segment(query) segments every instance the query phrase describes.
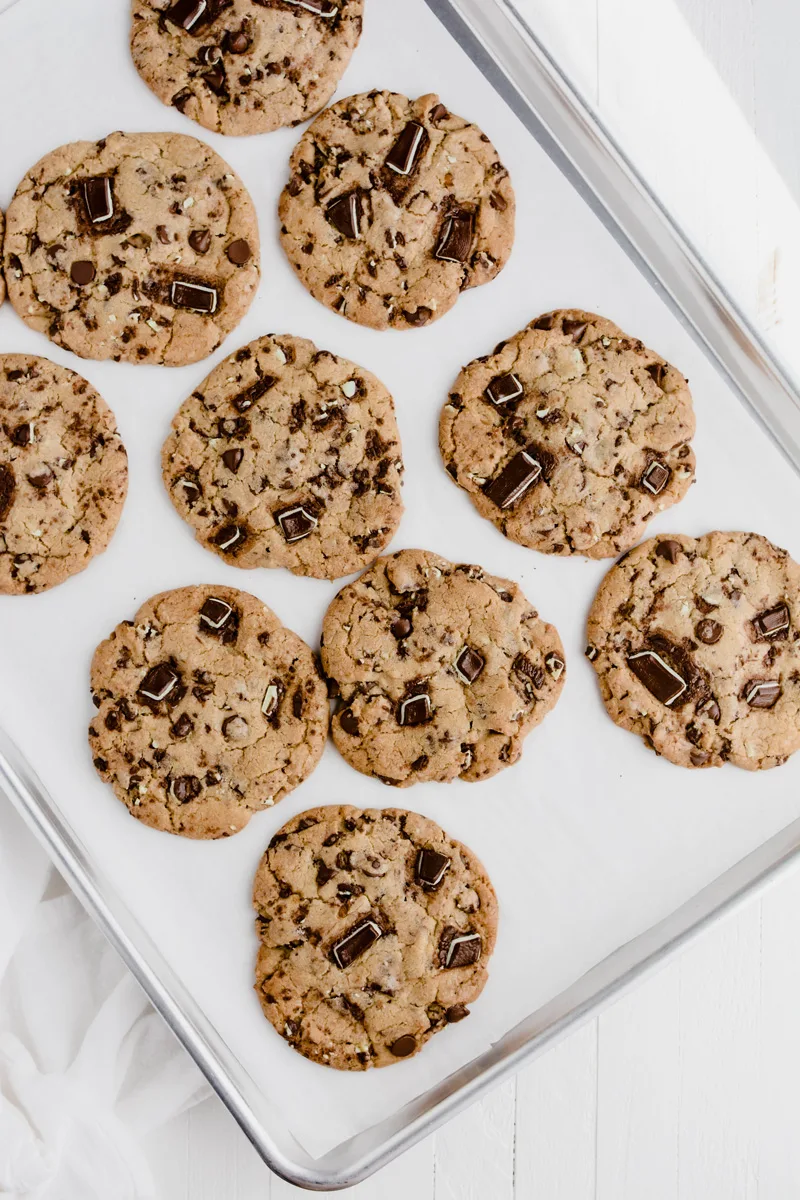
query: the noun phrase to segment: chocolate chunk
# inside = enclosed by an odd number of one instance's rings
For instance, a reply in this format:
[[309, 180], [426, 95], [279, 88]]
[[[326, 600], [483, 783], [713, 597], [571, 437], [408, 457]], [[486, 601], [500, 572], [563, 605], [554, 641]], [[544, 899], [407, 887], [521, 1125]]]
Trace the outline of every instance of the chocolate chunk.
[[240, 413], [244, 413], [276, 384], [278, 377], [267, 375], [261, 378], [255, 383], [240, 393], [231, 400], [232, 406]]
[[246, 539], [245, 531], [241, 527], [234, 525], [227, 525], [219, 530], [212, 539], [213, 544], [223, 551], [228, 551], [232, 552], [239, 549], [244, 543]]
[[235, 611], [231, 605], [217, 598], [209, 597], [200, 608], [200, 618], [202, 623], [217, 631], [225, 627]]
[[522, 497], [539, 479], [542, 473], [542, 465], [533, 455], [530, 448], [515, 455], [499, 474], [484, 487], [485, 496], [502, 509], [509, 508], [519, 501]]
[[357, 736], [359, 732], [359, 723], [351, 708], [347, 708], [340, 714], [339, 719], [340, 725], [344, 732], [352, 736]]
[[80, 286], [85, 286], [92, 282], [96, 276], [96, 268], [92, 262], [85, 260], [79, 260], [72, 264], [70, 270], [70, 277], [73, 283]]
[[449, 111], [442, 103], [438, 103], [429, 111], [429, 118], [432, 122], [437, 123], [449, 116]]
[[698, 639], [705, 644], [712, 645], [717, 643], [723, 635], [724, 629], [720, 623], [710, 618], [705, 617], [696, 624], [695, 633]]
[[519, 653], [515, 659], [513, 665], [513, 669], [520, 674], [531, 680], [535, 688], [541, 688], [544, 683], [544, 673], [541, 668], [530, 661], [525, 654]]
[[466, 1018], [469, 1014], [469, 1010], [462, 1002], [449, 1007], [445, 1013], [445, 1018], [448, 1023], [456, 1023]]
[[671, 564], [675, 564], [681, 551], [681, 547], [680, 543], [673, 539], [668, 539], [658, 543], [656, 550], [656, 555], [663, 558]]
[[464, 683], [471, 685], [479, 677], [485, 666], [485, 659], [475, 650], [465, 645], [455, 662], [455, 670]]
[[197, 253], [204, 256], [210, 248], [212, 239], [210, 231], [207, 229], [191, 231], [188, 237], [188, 242], [191, 248]]
[[187, 713], [183, 713], [172, 726], [170, 731], [175, 738], [183, 739], [189, 735], [194, 729], [194, 723]]
[[562, 322], [562, 329], [564, 333], [571, 337], [575, 343], [579, 343], [588, 327], [587, 322], [565, 318]]
[[745, 685], [743, 697], [750, 708], [767, 709], [773, 708], [782, 694], [782, 689], [778, 681], [771, 681], [752, 679]]
[[402, 726], [416, 726], [430, 722], [433, 715], [432, 707], [429, 695], [424, 692], [419, 692], [403, 699], [398, 706], [397, 721]]
[[147, 673], [138, 688], [138, 694], [145, 699], [155, 702], [159, 702], [165, 699], [174, 689], [180, 680], [179, 674], [167, 662], [155, 666]]
[[445, 930], [440, 943], [439, 953], [441, 966], [449, 969], [470, 966], [476, 963], [480, 958], [482, 943], [480, 935], [474, 932], [461, 933], [453, 929]]
[[12, 442], [19, 447], [24, 447], [34, 443], [35, 439], [35, 424], [32, 422], [26, 422], [15, 427], [12, 431], [10, 437]]
[[183, 490], [187, 504], [192, 505], [201, 497], [202, 491], [197, 481], [186, 477], [184, 477], [176, 481]]
[[699, 611], [705, 615], [706, 615], [714, 611], [719, 605], [706, 601], [702, 596], [695, 596], [695, 604]]
[[494, 378], [487, 387], [484, 394], [496, 407], [521, 398], [524, 389], [518, 377], [511, 372]]
[[327, 0], [284, 0], [284, 2], [303, 9], [317, 16], [328, 19], [334, 16], [338, 10], [336, 5]]
[[781, 604], [773, 609], [763, 612], [754, 618], [752, 624], [758, 640], [767, 640], [786, 633], [790, 626], [790, 613], [787, 604]]
[[274, 681], [267, 686], [262, 702], [261, 707], [262, 713], [268, 720], [276, 715], [279, 707], [282, 694], [282, 686], [277, 682]]
[[699, 703], [696, 710], [697, 714], [705, 714], [717, 725], [721, 718], [721, 711], [718, 702], [712, 697], [708, 697]]
[[11, 508], [14, 499], [16, 488], [15, 476], [12, 467], [6, 464], [0, 464], [0, 521], [4, 520]]
[[432, 309], [422, 305], [413, 311], [403, 309], [403, 315], [408, 324], [415, 327], [422, 326], [429, 322], [433, 314]]
[[238, 266], [245, 265], [253, 255], [248, 241], [244, 239], [237, 239], [226, 248], [226, 255], [231, 263]]
[[221, 457], [224, 464], [232, 473], [237, 473], [243, 459], [244, 451], [240, 448], [235, 448], [224, 451]]
[[224, 738], [229, 741], [241, 741], [245, 740], [248, 734], [249, 728], [246, 720], [240, 716], [235, 714], [225, 719], [222, 724], [221, 729]]
[[161, 244], [169, 244], [171, 239], [168, 231], [164, 225], [158, 225], [156, 228], [156, 233]]
[[394, 172], [403, 176], [408, 176], [413, 169], [427, 139], [427, 135], [423, 126], [415, 121], [411, 121], [405, 127], [394, 144], [385, 161], [385, 165]]
[[27, 478], [32, 487], [39, 491], [45, 491], [54, 478], [54, 474], [50, 468], [42, 463], [29, 473]]
[[390, 1044], [388, 1048], [390, 1052], [394, 1057], [401, 1058], [407, 1057], [413, 1054], [417, 1048], [417, 1042], [415, 1037], [409, 1034], [400, 1037]]
[[690, 753], [690, 761], [694, 767], [701, 767], [707, 764], [710, 760], [711, 756], [710, 752], [699, 749], [693, 749]]
[[599, 656], [599, 650], [595, 647], [589, 644], [584, 651], [585, 656], [590, 662], [594, 662]]
[[404, 639], [409, 636], [413, 629], [412, 622], [407, 618], [401, 616], [394, 620], [391, 626], [391, 633], [398, 641]]
[[646, 468], [641, 478], [641, 485], [652, 494], [656, 496], [660, 495], [668, 484], [671, 477], [671, 470], [664, 464], [657, 460], [653, 460]]
[[300, 505], [290, 507], [276, 512], [274, 516], [288, 545], [301, 540], [310, 535], [318, 525], [318, 519], [304, 507]]
[[546, 656], [544, 661], [546, 669], [553, 678], [557, 681], [561, 676], [565, 668], [565, 662], [556, 654], [551, 652]]
[[112, 218], [114, 214], [114, 201], [111, 177], [94, 177], [83, 181], [83, 198], [88, 219], [93, 224], [102, 223]]
[[202, 783], [196, 777], [189, 775], [185, 775], [173, 780], [171, 787], [171, 791], [174, 798], [180, 803], [187, 803], [196, 798], [202, 790]]
[[661, 363], [655, 363], [646, 367], [647, 374], [650, 374], [656, 384], [661, 387], [663, 384], [666, 373], [666, 366]]
[[218, 300], [217, 290], [212, 286], [186, 280], [173, 282], [170, 289], [170, 301], [174, 307], [209, 315], [216, 311]]
[[220, 95], [225, 92], [226, 84], [226, 77], [224, 69], [218, 65], [207, 71], [202, 73], [201, 77], [207, 85], [215, 94]]
[[418, 851], [415, 863], [415, 879], [426, 890], [437, 890], [441, 885], [445, 875], [451, 864], [451, 859], [444, 855], [430, 848], [423, 848]]
[[202, 46], [197, 56], [200, 62], [206, 65], [214, 65], [222, 61], [222, 53], [219, 47], [215, 45]]
[[177, 0], [165, 13], [166, 18], [186, 31], [191, 32], [197, 27], [205, 23], [209, 18], [209, 0]]
[[688, 684], [659, 654], [652, 650], [643, 650], [629, 656], [626, 661], [632, 671], [654, 697], [667, 706], [671, 705], [686, 691]]
[[356, 926], [332, 947], [332, 956], [335, 963], [341, 970], [348, 967], [369, 949], [373, 944], [383, 936], [383, 931], [375, 920], [368, 918]]
[[464, 264], [469, 260], [473, 239], [474, 217], [472, 213], [464, 210], [460, 210], [450, 214], [445, 221], [435, 251], [435, 257], [441, 260]]
[[233, 54], [240, 55], [246, 53], [251, 45], [251, 41], [244, 29], [237, 32], [229, 31], [226, 37], [225, 45], [227, 50]]
[[326, 218], [337, 231], [350, 240], [357, 240], [360, 236], [360, 225], [362, 209], [362, 195], [360, 189], [355, 189], [333, 200], [327, 207], [325, 211]]

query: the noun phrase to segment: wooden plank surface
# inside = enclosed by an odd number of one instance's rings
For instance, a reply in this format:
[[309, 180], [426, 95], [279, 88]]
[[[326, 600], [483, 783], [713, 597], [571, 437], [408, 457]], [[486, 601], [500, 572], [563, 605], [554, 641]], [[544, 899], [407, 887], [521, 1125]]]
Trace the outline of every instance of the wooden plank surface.
[[[800, 1142], [796, 1130], [800, 1093], [800, 958], [796, 953], [800, 876], [797, 872], [711, 932], [653, 979], [378, 1177], [347, 1194], [362, 1200], [659, 1200], [790, 1200], [800, 1195]], [[673, 207], [740, 300], [765, 328], [788, 332], [782, 347], [800, 371], [800, 340], [788, 336], [800, 317], [800, 270], [793, 274], [793, 252], [775, 232], [774, 213], [786, 214], [800, 193], [800, 83], [795, 61], [800, 40], [800, 6], [788, 0], [516, 0], [588, 96], [596, 100], [635, 159]], [[298, 1192], [270, 1176], [217, 1101], [211, 1100], [149, 1139], [150, 1158], [164, 1200], [283, 1200]], [[705, 96], [697, 91], [691, 61], [708, 56], [720, 75]], [[676, 58], [669, 48], [691, 31], [699, 47]], [[741, 123], [727, 132], [717, 115], [731, 102]], [[767, 195], [774, 175], [787, 185], [779, 205]], [[766, 158], [743, 135], [754, 129], [766, 150]], [[705, 183], [715, 173], [726, 183]]]

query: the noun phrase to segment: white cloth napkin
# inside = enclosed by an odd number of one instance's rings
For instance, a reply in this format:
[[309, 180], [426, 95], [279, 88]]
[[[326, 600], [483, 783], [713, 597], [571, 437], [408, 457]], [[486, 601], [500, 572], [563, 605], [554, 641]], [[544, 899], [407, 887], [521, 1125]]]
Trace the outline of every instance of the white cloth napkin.
[[83, 910], [4, 797], [0, 796], [0, 1195], [29, 1200], [149, 1200], [157, 1195], [140, 1143], [144, 1135], [206, 1096], [208, 1086], [107, 942]]

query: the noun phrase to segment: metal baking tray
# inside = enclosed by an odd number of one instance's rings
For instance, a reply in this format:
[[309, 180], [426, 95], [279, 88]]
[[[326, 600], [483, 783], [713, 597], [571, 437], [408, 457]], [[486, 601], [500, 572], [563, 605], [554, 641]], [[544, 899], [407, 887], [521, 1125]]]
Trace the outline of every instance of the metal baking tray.
[[[734, 770], [688, 773], [654, 759], [633, 737], [615, 729], [602, 710], [591, 668], [582, 662], [583, 616], [607, 564], [565, 563], [514, 547], [482, 523], [441, 471], [434, 441], [439, 406], [460, 365], [550, 306], [596, 307], [691, 372], [699, 420], [698, 463], [711, 486], [654, 522], [654, 530], [753, 526], [791, 547], [791, 515], [800, 499], [800, 395], [790, 379], [509, 0], [423, 0], [406, 0], [407, 32], [392, 25], [393, 0], [368, 0], [365, 45], [356, 54], [338, 94], [384, 85], [414, 95], [436, 86], [454, 109], [484, 125], [505, 159], [514, 161], [521, 233], [510, 265], [496, 283], [462, 298], [453, 314], [425, 330], [398, 335], [358, 330], [313, 304], [292, 278], [268, 226], [295, 132], [242, 141], [210, 136], [157, 105], [124, 65], [124, 15], [104, 0], [25, 0], [0, 10], [0, 44], [11, 34], [21, 60], [29, 20], [40, 65], [27, 93], [21, 74], [0, 87], [13, 87], [26, 144], [9, 125], [0, 130], [0, 160], [19, 169], [14, 179], [0, 179], [0, 203], [37, 156], [70, 137], [100, 136], [108, 126], [180, 129], [208, 140], [241, 171], [257, 202], [264, 236], [265, 282], [260, 298], [224, 352], [273, 327], [305, 335], [376, 370], [395, 392], [408, 461], [407, 516], [395, 546], [420, 544], [517, 579], [566, 639], [569, 681], [557, 710], [531, 739], [520, 765], [486, 784], [391, 792], [347, 769], [329, 745], [318, 771], [291, 797], [225, 844], [192, 845], [139, 827], [95, 778], [81, 738], [90, 711], [85, 684], [91, 647], [154, 590], [212, 578], [258, 593], [311, 642], [335, 586], [287, 578], [283, 572], [240, 573], [205, 554], [171, 513], [158, 481], [157, 451], [175, 407], [214, 363], [175, 372], [80, 362], [27, 331], [6, 306], [0, 313], [0, 349], [45, 354], [86, 374], [114, 407], [131, 454], [132, 492], [112, 548], [84, 574], [43, 597], [0, 599], [0, 784], [272, 1170], [303, 1188], [334, 1191], [366, 1178], [569, 1033], [794, 861], [800, 848], [800, 794], [795, 763], [755, 778]], [[281, 1087], [300, 1077], [336, 1105], [345, 1092], [376, 1097], [376, 1121], [319, 1154], [309, 1152], [283, 1118], [264, 1056], [283, 1046], [263, 1020], [244, 1050], [233, 1026], [242, 979], [210, 1003], [201, 969], [192, 976], [181, 953], [209, 941], [240, 943], [229, 921], [248, 922], [248, 890], [259, 853], [277, 827], [300, 809], [323, 801], [416, 807], [474, 846], [490, 870], [501, 900], [501, 935], [489, 985], [466, 1026], [484, 1024], [477, 1051], [451, 1069], [455, 1047], [474, 1044], [443, 1033], [412, 1063], [339, 1081], [288, 1051], [277, 1058]], [[59, 75], [66, 9], [86, 17], [75, 29], [78, 61], [91, 61], [100, 81], [74, 76], [61, 113], [47, 96], [49, 74]], [[505, 1012], [503, 992], [524, 954], [527, 979], [540, 968], [542, 985], [527, 983], [517, 1019], [491, 1027], [486, 1014]], [[86, 55], [92, 19], [115, 50], [109, 62]], [[384, 1099], [401, 1079], [418, 1079], [407, 1102], [392, 1109]], [[248, 984], [256, 941], [245, 937], [236, 967]], [[755, 496], [735, 484], [747, 466], [764, 481]], [[176, 902], [208, 922], [170, 926]], [[647, 856], [652, 839], [664, 844], [649, 870]], [[524, 852], [508, 844], [507, 820]], [[641, 851], [643, 865], [624, 868]]]

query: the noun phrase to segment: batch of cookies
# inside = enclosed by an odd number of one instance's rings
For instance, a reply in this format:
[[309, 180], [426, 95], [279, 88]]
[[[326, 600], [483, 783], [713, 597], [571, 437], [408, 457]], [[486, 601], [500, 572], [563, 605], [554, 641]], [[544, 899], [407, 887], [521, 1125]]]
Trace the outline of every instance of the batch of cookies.
[[[329, 734], [351, 767], [397, 788], [425, 781], [484, 780], [518, 761], [525, 738], [557, 703], [567, 671], [561, 640], [514, 583], [420, 549], [385, 554], [400, 524], [403, 463], [393, 398], [375, 375], [300, 336], [264, 335], [229, 354], [179, 407], [162, 452], [163, 479], [172, 502], [201, 545], [236, 567], [284, 567], [298, 575], [335, 579], [358, 573], [332, 600], [316, 654], [252, 594], [216, 584], [187, 587], [154, 596], [98, 646], [92, 661], [90, 747], [95, 768], [136, 818], [157, 830], [198, 838], [230, 837], [306, 779], [317, 766]], [[800, 746], [800, 570], [787, 554], [756, 533], [643, 538], [649, 519], [682, 499], [694, 480], [694, 414], [687, 382], [677, 369], [606, 319], [577, 310], [549, 312], [465, 367], [442, 402], [439, 445], [446, 471], [505, 537], [543, 554], [617, 558], [590, 608], [587, 651], [611, 718], [679, 766], [764, 768], [782, 763]], [[414, 101], [385, 91], [351, 96], [325, 108], [361, 35], [362, 0], [133, 0], [132, 53], [139, 73], [163, 102], [219, 134], [259, 134], [314, 118], [292, 153], [279, 209], [281, 245], [308, 293], [344, 318], [375, 329], [415, 330], [444, 316], [465, 289], [491, 282], [513, 250], [515, 202], [511, 181], [487, 135], [429, 94]], [[274, 835], [257, 871], [254, 894], [259, 940], [255, 987], [265, 1015], [291, 1046], [318, 1063], [355, 1071], [407, 1059], [434, 1033], [465, 1018], [484, 985], [497, 927], [496, 897], [478, 858], [428, 819], [409, 811], [328, 806], [301, 813]], [[59, 147], [28, 171], [7, 210], [2, 259], [8, 300], [27, 325], [82, 358], [180, 367], [210, 356], [243, 318], [260, 284], [260, 249], [256, 211], [243, 181], [210, 147], [190, 135], [113, 133], [103, 140]], [[109, 545], [126, 497], [128, 460], [110, 407], [83, 377], [42, 357], [0, 354], [0, 594], [25, 596], [61, 584]]]

